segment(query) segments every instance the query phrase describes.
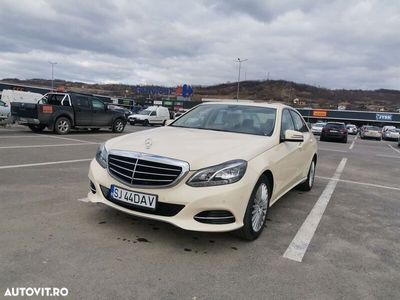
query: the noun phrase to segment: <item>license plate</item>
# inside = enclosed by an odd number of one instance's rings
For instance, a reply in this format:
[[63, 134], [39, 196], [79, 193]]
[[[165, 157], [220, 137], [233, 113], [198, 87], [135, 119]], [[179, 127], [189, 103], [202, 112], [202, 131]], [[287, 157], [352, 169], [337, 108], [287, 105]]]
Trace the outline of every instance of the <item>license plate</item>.
[[136, 206], [154, 210], [156, 209], [157, 200], [158, 196], [157, 195], [140, 193], [132, 191], [129, 191], [112, 185], [110, 189], [110, 195], [112, 199], [125, 202]]

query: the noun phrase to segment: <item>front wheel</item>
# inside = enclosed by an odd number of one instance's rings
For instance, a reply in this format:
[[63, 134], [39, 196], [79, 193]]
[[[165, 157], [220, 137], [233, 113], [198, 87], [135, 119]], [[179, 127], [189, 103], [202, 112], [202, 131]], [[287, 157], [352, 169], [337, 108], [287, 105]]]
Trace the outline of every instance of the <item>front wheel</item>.
[[314, 158], [309, 168], [309, 169], [306, 181], [305, 181], [297, 186], [297, 189], [304, 191], [310, 191], [312, 188], [314, 183], [315, 177], [315, 169], [316, 165], [315, 160]]
[[145, 119], [143, 122], [143, 126], [149, 126], [149, 120]]
[[65, 117], [61, 117], [57, 119], [55, 123], [54, 129], [56, 133], [62, 135], [67, 134], [70, 132], [71, 128], [71, 123], [69, 119]]
[[244, 226], [237, 231], [237, 235], [243, 239], [251, 241], [257, 239], [263, 230], [264, 228], [268, 213], [271, 193], [271, 183], [265, 175], [262, 175], [256, 184], [250, 197], [243, 220]]
[[125, 125], [123, 121], [123, 120], [120, 119], [116, 119], [113, 124], [112, 127], [112, 132], [117, 133], [122, 133], [124, 130]]

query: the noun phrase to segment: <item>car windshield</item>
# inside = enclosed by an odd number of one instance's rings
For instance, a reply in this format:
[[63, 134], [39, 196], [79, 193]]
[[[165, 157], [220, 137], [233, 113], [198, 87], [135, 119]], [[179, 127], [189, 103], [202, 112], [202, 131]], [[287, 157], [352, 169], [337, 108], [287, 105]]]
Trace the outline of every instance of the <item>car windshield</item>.
[[171, 124], [174, 127], [179, 127], [200, 129], [240, 133], [259, 135], [271, 136], [275, 127], [276, 109], [272, 108], [230, 104], [203, 104], [188, 112]]
[[375, 126], [367, 126], [366, 128], [367, 130], [376, 131], [380, 131], [380, 128]]
[[140, 115], [150, 115], [151, 111], [152, 110], [145, 109], [140, 111], [137, 113]]
[[344, 128], [344, 124], [334, 123], [328, 123], [325, 127], [327, 128], [340, 129]]

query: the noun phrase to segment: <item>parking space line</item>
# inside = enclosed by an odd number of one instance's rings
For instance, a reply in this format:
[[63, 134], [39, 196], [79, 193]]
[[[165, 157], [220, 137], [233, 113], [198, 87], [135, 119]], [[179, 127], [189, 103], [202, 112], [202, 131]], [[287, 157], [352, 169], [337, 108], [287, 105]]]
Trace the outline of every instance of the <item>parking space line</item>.
[[327, 206], [336, 187], [338, 181], [343, 171], [347, 161], [347, 158], [343, 158], [339, 164], [333, 176], [329, 181], [327, 185], [312, 209], [304, 222], [301, 226], [296, 235], [283, 255], [283, 257], [299, 262], [301, 262], [313, 237], [322, 217]]
[[85, 143], [91, 143], [89, 142], [84, 140], [69, 138], [57, 136], [47, 135], [43, 134], [40, 136], [44, 136], [46, 137], [60, 139], [64, 140], [75, 141]]
[[65, 144], [56, 144], [38, 145], [32, 145], [14, 146], [1, 146], [0, 149], [12, 149], [31, 148], [40, 148], [53, 147], [72, 146], [80, 146], [93, 145], [97, 145], [101, 143], [98, 143], [91, 142], [89, 143], [83, 143]]
[[352, 150], [354, 146], [355, 142], [355, 139], [354, 139], [349, 148], [349, 150]]
[[392, 155], [388, 155], [378, 154], [374, 154], [379, 157], [391, 158], [395, 158], [400, 159], [400, 156]]
[[38, 163], [24, 164], [16, 165], [12, 165], [0, 166], [0, 169], [5, 169], [20, 168], [29, 167], [42, 166], [49, 165], [64, 164], [82, 162], [90, 161], [94, 158], [91, 158], [87, 159], [79, 159], [75, 160], [59, 161], [50, 162]]
[[[361, 185], [368, 186], [376, 188], [388, 189], [392, 190], [396, 190], [400, 191], [400, 188], [388, 186], [381, 185], [369, 183], [355, 181], [342, 179], [332, 179], [339, 182], [343, 182], [348, 183]], [[331, 178], [327, 177], [320, 176], [316, 176], [316, 178], [328, 180], [331, 180]]]
[[318, 150], [327, 151], [338, 152], [342, 153], [346, 153], [349, 151], [345, 150], [339, 150], [326, 148], [322, 148], [318, 147]]
[[392, 146], [393, 145], [387, 144], [390, 148], [400, 154], [400, 150], [397, 149]]

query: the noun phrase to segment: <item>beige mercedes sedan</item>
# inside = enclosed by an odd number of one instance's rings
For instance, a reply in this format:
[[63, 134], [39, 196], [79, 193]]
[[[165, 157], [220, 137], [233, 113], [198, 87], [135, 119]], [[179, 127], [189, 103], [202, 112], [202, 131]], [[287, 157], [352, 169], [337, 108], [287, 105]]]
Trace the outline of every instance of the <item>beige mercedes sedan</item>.
[[91, 202], [100, 202], [131, 215], [168, 222], [186, 230], [218, 232], [237, 231], [240, 236], [248, 240], [255, 240], [264, 229], [269, 209], [275, 202], [294, 187], [309, 191], [313, 186], [317, 156], [317, 145], [316, 140], [300, 114], [293, 108], [280, 104], [273, 104], [242, 102], [219, 102], [200, 104], [167, 126], [121, 136], [110, 140], [100, 146], [90, 166], [89, 174], [90, 186], [88, 197]]

